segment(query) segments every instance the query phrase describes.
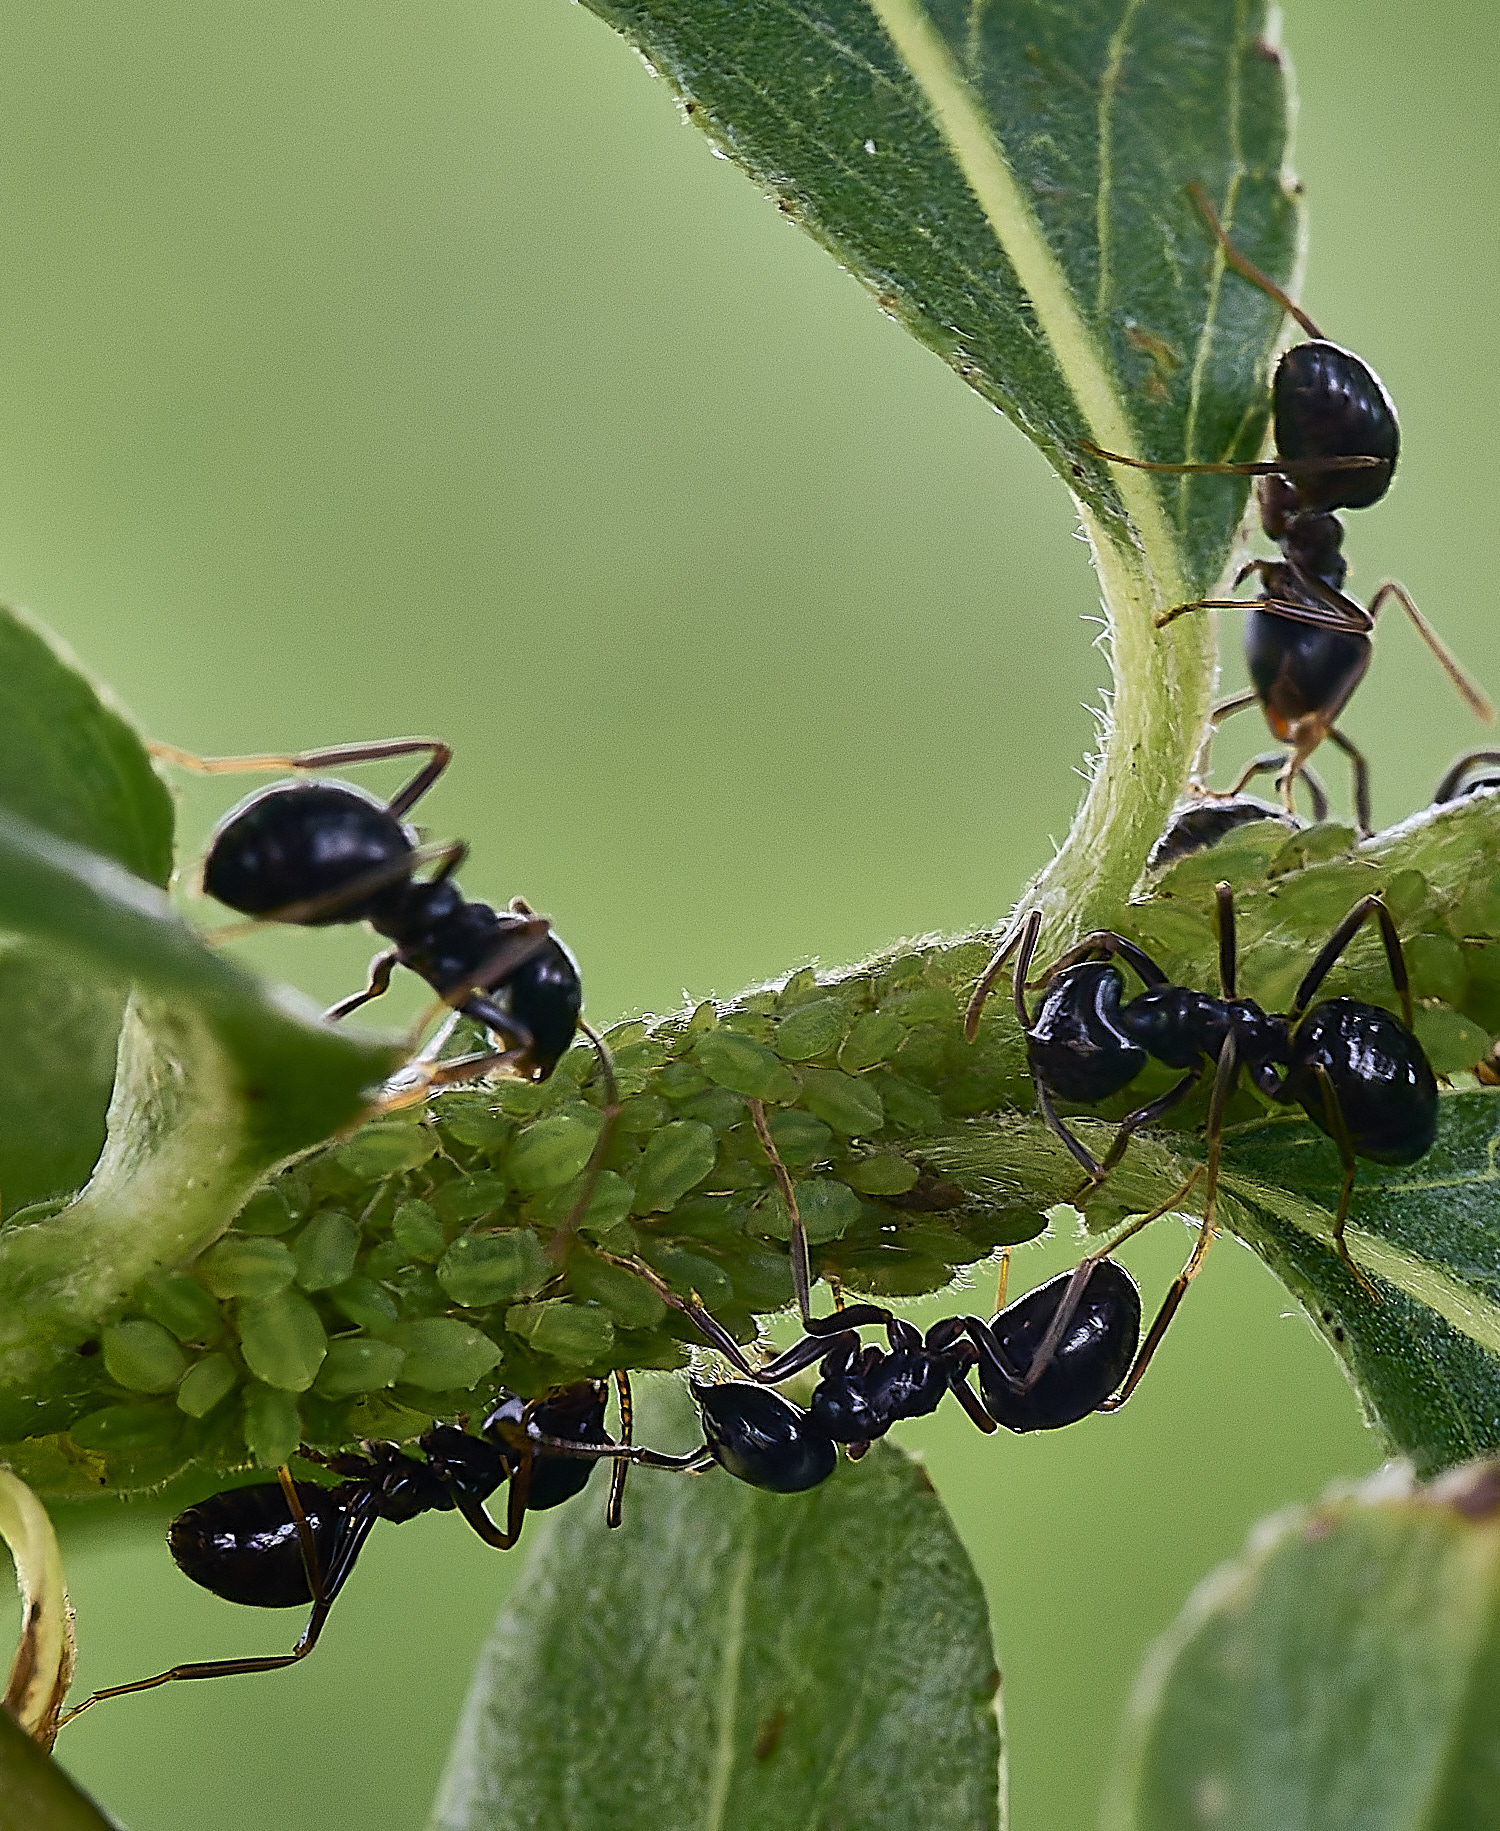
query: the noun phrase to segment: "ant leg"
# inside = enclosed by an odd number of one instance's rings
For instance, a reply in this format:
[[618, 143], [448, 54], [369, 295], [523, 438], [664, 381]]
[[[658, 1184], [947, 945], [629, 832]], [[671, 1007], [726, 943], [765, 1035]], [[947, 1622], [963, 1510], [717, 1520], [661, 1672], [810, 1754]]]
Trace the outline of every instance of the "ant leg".
[[1326, 733], [1327, 738], [1349, 758], [1353, 774], [1356, 821], [1360, 838], [1369, 837], [1372, 832], [1370, 787], [1368, 762], [1363, 755], [1337, 728], [1330, 725]]
[[518, 1466], [511, 1475], [507, 1499], [507, 1521], [504, 1531], [496, 1526], [482, 1503], [470, 1496], [464, 1496], [450, 1489], [456, 1509], [480, 1539], [493, 1548], [504, 1551], [513, 1548], [521, 1535], [528, 1506], [536, 1439], [526, 1432], [514, 1446], [519, 1456]]
[[1221, 996], [1225, 1001], [1235, 1000], [1237, 977], [1236, 933], [1232, 886], [1226, 881], [1221, 881], [1215, 885], [1215, 900], [1218, 935], [1218, 961]]
[[575, 1440], [556, 1438], [544, 1433], [533, 1431], [529, 1439], [534, 1446], [576, 1460], [625, 1462], [632, 1466], [648, 1467], [666, 1471], [694, 1474], [715, 1466], [715, 1460], [706, 1442], [697, 1450], [680, 1454], [671, 1454], [653, 1450], [644, 1445], [609, 1442], [599, 1443], [581, 1443]]
[[1208, 1147], [1204, 1216], [1188, 1263], [1171, 1286], [1119, 1391], [1099, 1405], [1100, 1411], [1115, 1411], [1125, 1404], [1141, 1381], [1191, 1283], [1196, 1277], [1218, 1232], [1215, 1220], [1218, 1172], [1221, 1148], [1223, 1113], [1238, 1079], [1239, 1064], [1233, 1031], [1229, 1032], [1219, 1055], [1207, 1125]]
[[1456, 799], [1459, 785], [1468, 770], [1478, 765], [1500, 765], [1500, 751], [1480, 749], [1468, 752], [1458, 758], [1439, 783], [1432, 798], [1434, 807]]
[[1495, 708], [1483, 691], [1473, 682], [1421, 612], [1404, 587], [1393, 579], [1382, 584], [1371, 599], [1368, 612], [1372, 620], [1388, 598], [1394, 598], [1400, 605], [1464, 701], [1481, 721], [1488, 724], [1495, 721]]
[[814, 1320], [810, 1303], [810, 1287], [811, 1281], [808, 1242], [797, 1204], [792, 1180], [777, 1151], [767, 1122], [763, 1101], [753, 1097], [748, 1103], [752, 1123], [770, 1163], [790, 1221], [790, 1266], [793, 1285], [804, 1329], [810, 1329]]
[[1343, 1177], [1332, 1242], [1336, 1254], [1361, 1288], [1377, 1304], [1382, 1301], [1381, 1295], [1370, 1279], [1352, 1258], [1345, 1238], [1348, 1214], [1356, 1172], [1355, 1154], [1336, 1089], [1325, 1067], [1319, 1062], [1311, 1065], [1323, 1095], [1324, 1116], [1330, 1133], [1339, 1151]]
[[743, 1377], [754, 1380], [758, 1375], [740, 1346], [716, 1320], [695, 1295], [690, 1299], [683, 1299], [642, 1259], [614, 1254], [601, 1247], [597, 1254], [607, 1262], [633, 1273], [654, 1290], [664, 1303], [686, 1315], [708, 1342], [730, 1362]]
[[1162, 629], [1182, 615], [1206, 609], [1256, 609], [1292, 622], [1342, 633], [1366, 634], [1373, 626], [1369, 612], [1350, 599], [1330, 591], [1325, 593], [1329, 603], [1322, 605], [1267, 596], [1244, 599], [1203, 599], [1173, 607], [1155, 618], [1154, 627]]
[[1087, 1176], [1090, 1185], [1096, 1186], [1104, 1180], [1104, 1172], [1095, 1158], [1065, 1125], [1053, 1106], [1049, 1094], [1040, 1078], [1034, 1075], [1033, 1081], [1037, 1107], [1045, 1123], [1063, 1143]]
[[315, 1648], [333, 1605], [378, 1517], [374, 1495], [369, 1495], [351, 1515], [328, 1574], [321, 1573], [316, 1547], [286, 1467], [278, 1470], [298, 1534], [305, 1574], [309, 1577], [313, 1607], [301, 1634], [290, 1654], [182, 1664], [144, 1679], [96, 1691], [59, 1717], [59, 1730], [97, 1702], [154, 1688], [172, 1682], [251, 1674], [282, 1669], [300, 1662]]
[[1134, 1132], [1144, 1125], [1150, 1124], [1185, 1100], [1202, 1079], [1202, 1068], [1200, 1064], [1192, 1069], [1164, 1095], [1127, 1115], [1121, 1122], [1111, 1146], [1099, 1168], [1099, 1177], [1090, 1185], [1086, 1185], [1076, 1192], [1077, 1196], [1095, 1192], [1123, 1157]]
[[1025, 1009], [1024, 986], [1036, 946], [1042, 918], [1040, 910], [1033, 910], [1002, 938], [979, 980], [965, 1012], [964, 1031], [967, 1042], [975, 1041], [982, 1011], [1005, 964], [1018, 945], [1022, 950], [1013, 977], [1016, 1014], [1023, 1031], [1030, 1028], [1030, 1019]]
[[[624, 1369], [615, 1369], [613, 1375], [616, 1388], [619, 1414], [620, 1444], [628, 1450], [633, 1446], [633, 1405], [631, 1387], [628, 1375]], [[630, 1463], [627, 1457], [616, 1459], [612, 1470], [606, 1513], [606, 1524], [609, 1529], [618, 1528], [622, 1523], [624, 1490]]]
[[374, 957], [368, 970], [367, 985], [363, 990], [344, 999], [327, 1008], [323, 1014], [325, 1022], [335, 1022], [388, 992], [394, 970], [399, 961], [398, 949], [392, 947]]
[[1233, 714], [1257, 703], [1258, 697], [1253, 689], [1248, 689], [1217, 702], [1211, 709], [1209, 716], [1210, 724], [1216, 727]]
[[1099, 958], [1122, 958], [1148, 986], [1160, 986], [1169, 983], [1165, 971], [1134, 943], [1113, 931], [1092, 931], [1050, 965], [1042, 979], [1045, 985], [1065, 969], [1084, 960]]
[[[1276, 751], [1259, 754], [1247, 764], [1225, 795], [1226, 799], [1238, 796], [1257, 775], [1275, 774], [1279, 777], [1291, 758], [1288, 752]], [[1304, 764], [1296, 776], [1306, 786], [1312, 806], [1312, 815], [1315, 825], [1328, 820], [1329, 804], [1326, 790], [1317, 774]]]
[[950, 1389], [965, 1411], [971, 1422], [985, 1434], [993, 1434], [999, 1427], [985, 1410], [981, 1401], [968, 1384], [966, 1367], [963, 1374], [956, 1374], [949, 1380]]
[[1401, 942], [1393, 919], [1380, 897], [1369, 895], [1361, 899], [1339, 924], [1319, 954], [1298, 988], [1288, 1015], [1295, 1020], [1303, 1014], [1317, 989], [1363, 924], [1373, 916], [1378, 922], [1393, 983], [1401, 1002], [1405, 1025], [1409, 1032], [1413, 1027], [1413, 1012], [1408, 979]]
[[1218, 461], [1180, 462], [1150, 461], [1111, 451], [1085, 439], [1079, 439], [1077, 447], [1091, 456], [1138, 470], [1167, 475], [1226, 475], [1256, 477], [1276, 475], [1292, 478], [1373, 469], [1384, 461], [1372, 456], [1333, 456], [1298, 459], [1280, 459], [1241, 462]]
[[452, 748], [440, 739], [414, 738], [339, 745], [291, 754], [205, 758], [163, 743], [149, 743], [146, 748], [153, 757], [200, 774], [260, 773], [287, 770], [302, 772], [426, 753], [429, 759], [417, 775], [388, 802], [387, 811], [400, 818], [434, 785], [452, 760]]
[[1188, 192], [1205, 219], [1211, 232], [1222, 250], [1226, 264], [1242, 277], [1265, 293], [1287, 313], [1314, 341], [1324, 341], [1323, 334], [1297, 303], [1276, 283], [1237, 249], [1224, 229], [1203, 185], [1196, 180], [1187, 185]]
[[997, 1277], [995, 1311], [998, 1315], [1004, 1308], [1008, 1286], [1011, 1254], [1010, 1248], [1002, 1250]]
[[1284, 757], [1282, 770], [1276, 782], [1285, 811], [1295, 817], [1294, 787], [1312, 753], [1327, 734], [1330, 727], [1321, 724], [1301, 737]]

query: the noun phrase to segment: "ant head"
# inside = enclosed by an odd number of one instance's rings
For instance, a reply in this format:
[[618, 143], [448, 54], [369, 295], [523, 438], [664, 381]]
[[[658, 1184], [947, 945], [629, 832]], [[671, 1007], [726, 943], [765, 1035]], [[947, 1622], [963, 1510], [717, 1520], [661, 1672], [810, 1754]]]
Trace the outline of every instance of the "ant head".
[[[203, 887], [208, 894], [243, 914], [315, 925], [358, 922], [381, 912], [404, 896], [414, 842], [408, 830], [382, 803], [347, 783], [291, 780], [274, 784], [241, 801], [223, 820], [212, 837], [204, 865]], [[314, 904], [311, 912], [286, 918], [278, 912]]]
[[1379, 378], [1357, 355], [1327, 341], [1311, 341], [1288, 348], [1278, 365], [1273, 386], [1275, 435], [1278, 457], [1295, 460], [1363, 456], [1381, 461], [1366, 469], [1332, 470], [1295, 479], [1294, 488], [1300, 510], [1321, 512], [1368, 507], [1381, 499], [1389, 489], [1399, 451], [1399, 428], [1393, 403]]

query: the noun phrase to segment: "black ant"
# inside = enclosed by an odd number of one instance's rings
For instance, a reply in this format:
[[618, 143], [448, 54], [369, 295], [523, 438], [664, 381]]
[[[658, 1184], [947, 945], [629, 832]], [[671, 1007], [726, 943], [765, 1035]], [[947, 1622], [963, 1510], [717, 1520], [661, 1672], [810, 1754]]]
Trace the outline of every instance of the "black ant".
[[1368, 764], [1335, 723], [1369, 667], [1375, 617], [1389, 598], [1399, 604], [1473, 712], [1489, 723], [1495, 710], [1447, 649], [1401, 584], [1383, 582], [1366, 608], [1344, 593], [1348, 565], [1342, 553], [1343, 528], [1334, 511], [1372, 507], [1390, 488], [1400, 447], [1395, 407], [1379, 378], [1357, 355], [1325, 339], [1316, 324], [1281, 288], [1233, 246], [1204, 190], [1196, 183], [1188, 188], [1222, 250], [1228, 267], [1269, 295], [1311, 339], [1285, 350], [1272, 381], [1275, 458], [1253, 463], [1162, 463], [1129, 457], [1084, 443], [1095, 457], [1157, 473], [1255, 476], [1262, 529], [1280, 548], [1280, 560], [1254, 559], [1239, 569], [1234, 585], [1256, 575], [1263, 589], [1257, 599], [1203, 599], [1174, 607], [1155, 619], [1159, 629], [1184, 614], [1211, 608], [1246, 608], [1245, 654], [1252, 687], [1217, 704], [1209, 715], [1211, 731], [1232, 714], [1257, 702], [1285, 752], [1258, 756], [1246, 766], [1228, 793], [1235, 796], [1257, 775], [1275, 771], [1286, 810], [1292, 811], [1292, 787], [1314, 751], [1327, 738], [1346, 754], [1353, 769], [1356, 818], [1361, 836], [1371, 832]]
[[[1302, 980], [1287, 1014], [1269, 1014], [1237, 993], [1233, 889], [1225, 882], [1216, 887], [1220, 989], [1217, 997], [1171, 983], [1163, 969], [1132, 941], [1112, 931], [1094, 931], [1054, 962], [1041, 981], [1045, 994], [1034, 1017], [1026, 1010], [1026, 982], [1040, 931], [1041, 913], [1034, 911], [1001, 942], [976, 988], [966, 1014], [965, 1033], [973, 1041], [985, 1001], [1010, 955], [1020, 949], [1014, 972], [1014, 1006], [1027, 1046], [1038, 1110], [1089, 1178], [1079, 1195], [1098, 1188], [1123, 1155], [1135, 1130], [1164, 1116], [1188, 1097], [1212, 1063], [1214, 1074], [1209, 1110], [1205, 1213], [1188, 1280], [1214, 1237], [1213, 1213], [1224, 1109], [1244, 1067], [1260, 1094], [1281, 1105], [1297, 1104], [1337, 1144], [1344, 1175], [1333, 1235], [1334, 1248], [1359, 1284], [1376, 1294], [1349, 1254], [1344, 1235], [1358, 1156], [1398, 1166], [1418, 1160], [1437, 1135], [1437, 1088], [1432, 1069], [1414, 1033], [1408, 978], [1396, 925], [1378, 896], [1365, 896], [1341, 920]], [[1092, 1105], [1123, 1090], [1153, 1058], [1183, 1073], [1172, 1089], [1126, 1116], [1101, 1164], [1057, 1116], [1054, 1098]], [[1364, 922], [1377, 921], [1405, 1025], [1381, 1008], [1348, 998], [1310, 1001]], [[1147, 988], [1127, 1003], [1117, 958], [1131, 967]]]
[[[203, 889], [231, 909], [260, 921], [317, 926], [365, 921], [395, 944], [373, 959], [366, 988], [330, 1007], [325, 1016], [336, 1021], [386, 992], [397, 964], [416, 972], [450, 1005], [502, 1040], [504, 1049], [494, 1056], [444, 1064], [428, 1074], [428, 1084], [492, 1065], [536, 1081], [547, 1079], [579, 1029], [582, 994], [577, 962], [567, 948], [520, 898], [505, 913], [464, 897], [452, 876], [468, 853], [462, 840], [424, 850], [404, 818], [447, 768], [452, 749], [436, 739], [406, 739], [340, 746], [286, 756], [203, 759], [167, 746], [152, 745], [154, 755], [205, 774], [270, 769], [304, 771], [425, 753], [429, 761], [386, 803], [343, 781], [279, 781], [247, 797], [221, 820], [210, 839], [202, 874]], [[417, 868], [435, 862], [434, 875], [418, 880]]]
[[[485, 1418], [479, 1437], [451, 1426], [434, 1426], [419, 1439], [420, 1460], [390, 1443], [366, 1444], [365, 1453], [325, 1457], [304, 1448], [299, 1454], [344, 1478], [333, 1488], [294, 1479], [284, 1465], [276, 1481], [222, 1491], [175, 1517], [167, 1531], [170, 1553], [185, 1575], [224, 1600], [261, 1608], [311, 1606], [311, 1614], [293, 1650], [287, 1654], [179, 1665], [151, 1677], [96, 1692], [64, 1715], [64, 1725], [96, 1702], [173, 1682], [263, 1672], [294, 1665], [310, 1654], [377, 1520], [403, 1523], [427, 1512], [456, 1510], [485, 1543], [503, 1551], [517, 1543], [527, 1513], [555, 1508], [585, 1488], [595, 1464], [555, 1452], [549, 1445], [612, 1444], [604, 1429], [607, 1383], [582, 1380], [529, 1405], [511, 1393]], [[617, 1463], [609, 1499], [608, 1524], [619, 1525], [627, 1461]], [[508, 1479], [507, 1524], [502, 1531], [490, 1517], [483, 1503]], [[629, 1381], [617, 1374], [623, 1440], [629, 1442], [631, 1417]]]
[[[822, 1318], [810, 1314], [807, 1245], [790, 1177], [776, 1152], [760, 1101], [750, 1101], [751, 1114], [782, 1191], [791, 1223], [793, 1278], [805, 1331], [803, 1339], [758, 1368], [697, 1298], [683, 1299], [643, 1261], [602, 1255], [644, 1279], [735, 1367], [742, 1378], [714, 1383], [689, 1381], [705, 1437], [700, 1448], [675, 1457], [635, 1445], [546, 1445], [559, 1453], [693, 1473], [718, 1464], [736, 1478], [763, 1490], [793, 1494], [821, 1484], [835, 1470], [838, 1444], [856, 1461], [897, 1422], [931, 1414], [951, 1391], [977, 1428], [990, 1435], [999, 1424], [1017, 1433], [1059, 1428], [1124, 1403], [1142, 1376], [1181, 1294], [1171, 1295], [1139, 1354], [1141, 1307], [1135, 1282], [1108, 1254], [1157, 1215], [1146, 1215], [1077, 1267], [1005, 1306], [1002, 1287], [992, 1323], [967, 1314], [940, 1319], [923, 1334], [879, 1304], [849, 1304]], [[805, 1409], [770, 1389], [813, 1364], [821, 1376]], [[865, 1346], [858, 1331], [869, 1326], [885, 1330], [888, 1348]], [[967, 1382], [977, 1367], [982, 1400]]]

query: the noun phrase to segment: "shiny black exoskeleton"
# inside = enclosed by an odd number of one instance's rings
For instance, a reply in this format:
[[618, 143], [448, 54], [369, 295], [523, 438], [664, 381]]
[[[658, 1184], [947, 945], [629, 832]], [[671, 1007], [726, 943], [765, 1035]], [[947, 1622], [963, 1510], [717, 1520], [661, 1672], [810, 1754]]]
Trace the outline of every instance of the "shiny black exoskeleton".
[[[1034, 1015], [1026, 1010], [1025, 985], [1041, 922], [1035, 913], [998, 948], [971, 1001], [965, 1029], [972, 1039], [988, 992], [1012, 951], [1021, 948], [1014, 972], [1014, 1009], [1026, 1039], [1039, 1112], [1097, 1187], [1121, 1158], [1134, 1131], [1169, 1112], [1189, 1095], [1212, 1065], [1215, 1083], [1208, 1118], [1210, 1217], [1223, 1111], [1243, 1068], [1261, 1095], [1279, 1104], [1296, 1104], [1337, 1143], [1345, 1174], [1334, 1245], [1354, 1271], [1343, 1237], [1357, 1156], [1392, 1165], [1414, 1162], [1432, 1146], [1437, 1127], [1436, 1079], [1411, 1026], [1411, 1002], [1401, 945], [1390, 915], [1377, 897], [1365, 897], [1341, 921], [1302, 980], [1288, 1014], [1269, 1014], [1237, 995], [1233, 894], [1223, 883], [1218, 888], [1220, 993], [1217, 997], [1172, 984], [1158, 965], [1129, 939], [1105, 930], [1090, 935], [1058, 960], [1045, 976], [1042, 1002]], [[1092, 1105], [1126, 1088], [1150, 1057], [1184, 1073], [1177, 1085], [1124, 1118], [1101, 1164], [1056, 1114], [1054, 1098]], [[1311, 1003], [1316, 991], [1361, 925], [1376, 920], [1406, 1023], [1380, 1008], [1345, 997]], [[1120, 959], [1141, 977], [1146, 990], [1126, 1002]]]
[[1213, 708], [1213, 725], [1250, 705], [1259, 704], [1273, 733], [1288, 750], [1253, 758], [1228, 792], [1236, 796], [1255, 776], [1275, 771], [1286, 809], [1291, 812], [1293, 787], [1317, 745], [1329, 739], [1348, 756], [1353, 770], [1357, 826], [1363, 834], [1370, 830], [1368, 763], [1335, 723], [1367, 671], [1372, 655], [1370, 637], [1380, 608], [1392, 597], [1399, 603], [1473, 711], [1488, 722], [1494, 710], [1453, 659], [1402, 586], [1387, 580], [1364, 607], [1344, 592], [1348, 566], [1342, 552], [1343, 530], [1335, 512], [1371, 507], [1388, 492], [1400, 452], [1399, 428], [1393, 403], [1379, 378], [1359, 356], [1329, 341], [1287, 294], [1234, 247], [1201, 185], [1189, 187], [1230, 268], [1273, 298], [1307, 332], [1309, 341], [1289, 347], [1279, 361], [1271, 387], [1276, 456], [1264, 462], [1163, 463], [1140, 460], [1089, 446], [1094, 455], [1147, 470], [1172, 474], [1231, 474], [1256, 476], [1262, 530], [1280, 549], [1280, 559], [1255, 559], [1242, 568], [1234, 583], [1258, 576], [1262, 591], [1256, 599], [1205, 599], [1174, 607], [1157, 618], [1158, 628], [1181, 615], [1208, 608], [1246, 608], [1245, 654], [1252, 687]]
[[[861, 1304], [811, 1321], [804, 1339], [760, 1369], [752, 1369], [737, 1346], [702, 1309], [688, 1308], [711, 1343], [727, 1353], [748, 1379], [714, 1384], [692, 1383], [700, 1410], [707, 1454], [738, 1479], [776, 1492], [795, 1492], [818, 1484], [833, 1471], [840, 1442], [856, 1456], [900, 1421], [931, 1414], [951, 1390], [981, 1429], [993, 1429], [966, 1379], [978, 1356], [963, 1334], [963, 1319], [943, 1319], [923, 1334], [879, 1305]], [[806, 1411], [768, 1389], [813, 1363], [821, 1373]], [[868, 1325], [884, 1328], [889, 1347], [863, 1345], [858, 1330]]]
[[[1013, 1301], [987, 1325], [967, 1318], [968, 1331], [978, 1353], [978, 1373], [985, 1410], [998, 1423], [1016, 1433], [1063, 1428], [1104, 1407], [1130, 1374], [1139, 1346], [1141, 1313], [1139, 1291], [1128, 1273], [1110, 1258], [1094, 1261], [1085, 1279], [1066, 1272]], [[1028, 1390], [1024, 1383], [1041, 1351], [1046, 1357], [1044, 1368]], [[1064, 1304], [1073, 1299], [1054, 1342], [1048, 1340]]]
[[[311, 926], [364, 922], [395, 944], [373, 962], [367, 988], [331, 1008], [329, 1017], [341, 1018], [386, 991], [396, 965], [417, 973], [445, 1000], [503, 1041], [507, 1066], [535, 1081], [545, 1079], [574, 1039], [583, 996], [577, 963], [562, 942], [519, 899], [505, 912], [466, 898], [452, 876], [467, 852], [459, 842], [424, 852], [404, 817], [448, 765], [449, 748], [429, 740], [395, 740], [274, 760], [302, 769], [430, 751], [430, 760], [413, 780], [386, 803], [341, 780], [284, 781], [255, 793], [229, 812], [211, 838], [203, 870], [203, 888], [227, 906], [251, 918]], [[162, 752], [191, 766], [216, 769], [265, 764], [269, 759], [200, 760]], [[415, 876], [422, 863], [436, 861], [436, 872], [424, 880]]]
[[[486, 1543], [504, 1550], [516, 1543], [527, 1513], [552, 1508], [582, 1491], [593, 1471], [594, 1461], [571, 1458], [549, 1444], [609, 1445], [604, 1420], [607, 1386], [583, 1380], [530, 1405], [508, 1393], [486, 1418], [479, 1437], [449, 1426], [434, 1426], [418, 1440], [419, 1457], [388, 1443], [367, 1445], [364, 1453], [326, 1458], [301, 1452], [343, 1479], [335, 1486], [293, 1480], [283, 1468], [278, 1481], [222, 1491], [175, 1517], [167, 1532], [171, 1555], [186, 1576], [225, 1600], [257, 1607], [313, 1607], [298, 1645], [287, 1655], [181, 1665], [150, 1678], [96, 1692], [64, 1720], [97, 1701], [175, 1681], [275, 1670], [298, 1662], [311, 1651], [376, 1522], [404, 1523], [426, 1512], [456, 1510]], [[508, 1480], [507, 1524], [503, 1530], [489, 1517], [484, 1502]]]

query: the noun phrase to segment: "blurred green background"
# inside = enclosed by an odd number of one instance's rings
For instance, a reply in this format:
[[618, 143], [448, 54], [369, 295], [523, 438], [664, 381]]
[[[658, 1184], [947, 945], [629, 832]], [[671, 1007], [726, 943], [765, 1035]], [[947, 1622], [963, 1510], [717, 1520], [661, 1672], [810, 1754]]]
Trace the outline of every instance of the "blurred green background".
[[[470, 893], [532, 899], [579, 951], [596, 1020], [738, 987], [812, 958], [836, 965], [901, 935], [998, 919], [1068, 826], [1107, 668], [1092, 644], [1097, 593], [1066, 494], [1033, 451], [681, 123], [666, 91], [597, 19], [562, 0], [84, 4], [6, 9], [0, 44], [0, 590], [46, 616], [159, 738], [218, 753], [432, 730], [455, 741], [459, 760], [424, 809], [432, 830], [471, 838]], [[1021, 1831], [1069, 1831], [1091, 1824], [1115, 1723], [1145, 1646], [1256, 1517], [1378, 1458], [1336, 1367], [1256, 1261], [1221, 1246], [1139, 1399], [1123, 1414], [1042, 1439], [982, 1441], [955, 1412], [912, 1430], [988, 1583], [1005, 1680], [1014, 1822]], [[1395, 570], [1493, 692], [1500, 684], [1490, 607], [1496, 174], [1493, 145], [1500, 14], [1479, 3], [1418, 16], [1395, 0], [1306, 0], [1285, 23], [1304, 101], [1297, 160], [1313, 208], [1308, 307], [1382, 372], [1402, 411], [1406, 456], [1390, 501], [1350, 529], [1357, 591]], [[304, 1825], [412, 1828], [422, 1823], [472, 1660], [516, 1569], [446, 1518], [378, 1531], [315, 1659], [297, 1672], [168, 1690], [91, 1712], [60, 1745], [64, 1761], [137, 1831]], [[154, 1519], [125, 1525], [71, 1533], [85, 1688], [190, 1659], [283, 1648], [298, 1624], [216, 1603], [176, 1576]], [[1382, 823], [1423, 802], [1450, 756], [1479, 737], [1409, 629], [1390, 620], [1347, 727], [1370, 750]], [[251, 956], [324, 999], [356, 985], [371, 943], [326, 933], [255, 941]], [[1151, 1297], [1176, 1269], [1186, 1237], [1163, 1228], [1128, 1255]], [[238, 785], [188, 784], [187, 837], [200, 837]], [[1065, 1239], [1019, 1256], [1023, 1285], [1077, 1252]], [[1221, 745], [1221, 766], [1265, 743], [1248, 717]], [[1240, 679], [1233, 619], [1225, 681]]]

